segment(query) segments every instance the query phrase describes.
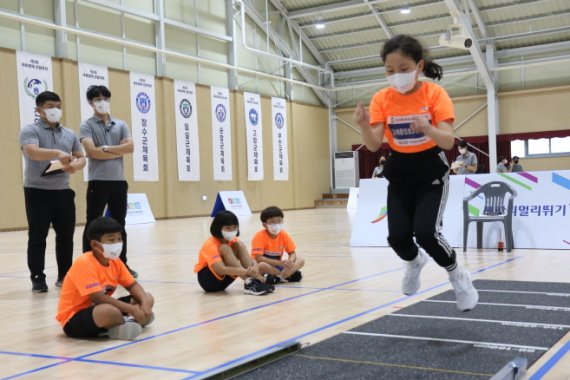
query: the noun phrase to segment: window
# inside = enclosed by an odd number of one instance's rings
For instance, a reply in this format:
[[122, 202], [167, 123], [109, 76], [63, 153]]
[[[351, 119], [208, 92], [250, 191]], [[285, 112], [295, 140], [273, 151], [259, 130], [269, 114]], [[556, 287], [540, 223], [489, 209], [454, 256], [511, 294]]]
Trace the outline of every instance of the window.
[[550, 153], [550, 139], [544, 138], [542, 139], [531, 139], [527, 140], [528, 144], [528, 151], [529, 155], [543, 154], [547, 154]]
[[526, 155], [525, 144], [525, 140], [513, 140], [515, 141], [511, 141], [511, 154], [512, 156], [525, 157]]
[[570, 137], [563, 137], [561, 138], [552, 138], [551, 141], [551, 153], [569, 153], [570, 151]]
[[535, 139], [519, 140], [511, 140], [511, 152], [512, 156], [524, 157], [535, 156], [565, 156], [570, 155], [570, 136], [566, 137], [544, 138]]

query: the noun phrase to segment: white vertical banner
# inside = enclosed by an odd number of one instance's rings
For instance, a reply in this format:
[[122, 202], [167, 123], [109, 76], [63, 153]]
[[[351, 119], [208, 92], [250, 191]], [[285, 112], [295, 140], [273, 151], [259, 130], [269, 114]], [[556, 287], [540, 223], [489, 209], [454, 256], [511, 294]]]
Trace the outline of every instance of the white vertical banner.
[[287, 123], [287, 104], [285, 99], [277, 98], [272, 97], [272, 121], [273, 143], [273, 157], [274, 179], [276, 181], [288, 181], [289, 177], [288, 146]]
[[179, 181], [200, 181], [200, 168], [199, 139], [197, 121], [196, 91], [194, 83], [190, 82], [175, 80], [174, 85], [176, 132], [177, 149], [178, 175]]
[[133, 161], [134, 177], [134, 181], [158, 181], [159, 177], [158, 168], [157, 142], [156, 121], [156, 107], [154, 85], [154, 76], [130, 72], [130, 79], [131, 110], [132, 122], [131, 128], [134, 145]]
[[228, 88], [211, 87], [212, 124], [213, 161], [214, 180], [224, 181], [228, 181], [232, 180], [232, 160], [231, 137], [230, 109], [229, 102], [229, 92]]
[[53, 90], [52, 64], [51, 57], [37, 55], [18, 51], [16, 52], [17, 64], [17, 74], [20, 118], [20, 127], [33, 123], [38, 119], [35, 109], [36, 108], [35, 99], [40, 93], [49, 90]]
[[252, 93], [244, 92], [245, 121], [247, 144], [248, 176], [248, 181], [260, 181], [264, 179], [263, 147], [262, 130], [262, 119], [260, 101], [260, 95]]
[[[94, 113], [93, 109], [90, 105], [86, 97], [86, 94], [90, 87], [97, 85], [109, 86], [108, 81], [108, 68], [103, 66], [99, 66], [83, 63], [78, 63], [79, 83], [80, 105], [80, 113], [82, 122], [91, 117]], [[88, 165], [86, 165], [83, 171], [83, 176], [85, 181], [88, 181]]]

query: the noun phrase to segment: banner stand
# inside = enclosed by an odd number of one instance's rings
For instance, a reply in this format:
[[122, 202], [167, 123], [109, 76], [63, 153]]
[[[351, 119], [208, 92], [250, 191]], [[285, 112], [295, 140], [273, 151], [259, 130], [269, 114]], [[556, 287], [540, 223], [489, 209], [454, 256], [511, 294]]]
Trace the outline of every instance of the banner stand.
[[[128, 193], [127, 206], [126, 225], [150, 224], [156, 222], [149, 204], [145, 193], [133, 193], [135, 194]], [[107, 207], [103, 215], [107, 217], [111, 217]]]
[[218, 193], [210, 216], [214, 217], [219, 211], [226, 210], [233, 212], [236, 216], [248, 216], [252, 214], [246, 199], [242, 191], [222, 191]]

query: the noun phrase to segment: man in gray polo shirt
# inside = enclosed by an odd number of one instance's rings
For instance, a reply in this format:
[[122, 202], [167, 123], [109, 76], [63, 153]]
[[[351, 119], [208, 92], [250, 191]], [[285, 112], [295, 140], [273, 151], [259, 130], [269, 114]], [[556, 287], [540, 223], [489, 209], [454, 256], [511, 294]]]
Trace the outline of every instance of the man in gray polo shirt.
[[462, 140], [458, 145], [459, 156], [456, 159], [452, 166], [455, 174], [474, 174], [477, 170], [478, 161], [476, 155], [468, 150], [468, 146], [467, 142]]
[[[125, 228], [127, 209], [128, 184], [124, 175], [124, 169], [123, 156], [133, 152], [133, 141], [127, 124], [123, 121], [110, 116], [110, 104], [111, 93], [106, 86], [91, 86], [87, 92], [86, 96], [94, 111], [94, 115], [82, 123], [80, 129], [80, 140], [89, 159], [88, 164], [87, 212], [85, 229], [83, 236], [83, 252], [91, 250], [90, 243], [86, 233], [88, 227], [91, 222], [102, 215], [106, 206], [109, 216], [116, 220], [123, 228], [122, 236], [123, 248], [120, 259], [127, 264], [127, 236]], [[127, 265], [128, 269], [133, 276], [137, 278], [138, 274]]]
[[[74, 201], [75, 193], [69, 186], [69, 175], [81, 170], [85, 165], [85, 159], [77, 135], [70, 129], [63, 127], [59, 122], [62, 116], [60, 96], [52, 92], [46, 90], [36, 97], [36, 111], [40, 117], [37, 121], [22, 128], [19, 139], [25, 162], [24, 188], [26, 212], [29, 229], [28, 234], [27, 261], [31, 276], [33, 292], [40, 293], [49, 291], [44, 275], [46, 240], [51, 223], [56, 234], [56, 257], [58, 269], [58, 276], [55, 285], [61, 287], [64, 278], [72, 263], [73, 255], [73, 238], [76, 218]], [[62, 165], [61, 169], [44, 173], [48, 167], [53, 166]]]

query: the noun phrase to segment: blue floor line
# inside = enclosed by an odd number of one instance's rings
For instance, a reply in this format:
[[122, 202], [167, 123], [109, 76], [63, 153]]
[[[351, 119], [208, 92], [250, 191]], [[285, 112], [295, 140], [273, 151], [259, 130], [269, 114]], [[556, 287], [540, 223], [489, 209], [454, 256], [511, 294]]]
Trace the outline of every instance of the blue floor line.
[[[100, 361], [87, 359], [89, 357], [135, 344], [175, 333], [245, 313], [314, 294], [328, 290], [332, 290], [345, 285], [368, 280], [375, 277], [394, 272], [401, 271], [401, 267], [385, 271], [366, 276], [362, 278], [348, 281], [339, 284], [291, 297], [250, 308], [186, 326], [126, 343], [111, 347], [74, 358], [67, 359], [63, 361], [46, 366], [41, 367], [5, 378], [0, 380], [5, 380], [17, 378], [25, 375], [37, 372], [73, 361], [87, 361], [96, 363]], [[285, 343], [292, 342], [296, 340], [347, 321], [409, 298], [410, 297], [403, 297], [394, 301], [354, 315], [316, 329], [258, 351], [258, 353], [262, 353], [277, 347]], [[190, 373], [194, 374], [190, 378], [200, 376], [213, 370], [212, 368], [205, 372], [184, 370], [173, 368], [145, 366], [141, 364], [140, 368], [157, 369]], [[518, 256], [506, 260], [478, 270], [472, 273], [481, 273], [522, 257]], [[221, 368], [245, 359], [242, 357], [222, 364], [214, 368]], [[419, 295], [449, 283], [445, 282], [415, 294]], [[247, 359], [256, 353], [246, 355]], [[119, 363], [113, 363], [116, 365], [122, 365]], [[126, 363], [124, 365], [130, 365]]]
[[566, 344], [559, 349], [538, 371], [529, 378], [529, 380], [539, 380], [543, 378], [561, 358], [570, 351], [570, 342], [566, 342]]
[[[407, 299], [414, 298], [425, 293], [449, 284], [449, 281], [444, 282], [421, 291], [412, 296], [405, 296], [389, 302], [344, 318], [340, 320], [320, 327], [286, 340], [257, 351], [229, 361], [206, 370], [199, 374], [184, 378], [186, 380], [197, 378], [197, 376], [212, 374], [212, 372], [217, 372], [225, 368], [229, 368], [235, 365], [245, 363], [253, 358], [258, 357], [265, 352], [272, 351], [276, 348], [286, 346], [299, 340], [305, 337], [338, 325], [392, 305]], [[472, 273], [482, 273], [520, 258], [522, 257], [513, 257], [499, 263], [494, 264], [490, 266], [482, 268]]]
[[32, 357], [49, 359], [58, 360], [72, 360], [72, 358], [59, 356], [49, 355], [44, 354], [28, 353], [15, 352], [7, 351], [0, 351], [0, 355], [6, 355], [21, 356]]
[[65, 360], [65, 361], [54, 363], [44, 366], [40, 367], [21, 373], [2, 378], [2, 380], [9, 380], [18, 378], [24, 376], [36, 373], [50, 368], [64, 364], [73, 360]]
[[[203, 325], [245, 313], [303, 297], [349, 284], [367, 280], [375, 277], [394, 272], [401, 271], [401, 267], [392, 269], [366, 276], [362, 278], [348, 281], [332, 286], [276, 301], [246, 309], [204, 321], [185, 326], [172, 330], [133, 341], [121, 344], [74, 358], [42, 367], [22, 373], [10, 376], [9, 378], [1, 379], [0, 380], [5, 380], [12, 379], [59, 365], [65, 364], [70, 361], [80, 361], [86, 358], [125, 347], [145, 341], [157, 338]], [[201, 372], [195, 371], [193, 372], [197, 374], [201, 374]]]

